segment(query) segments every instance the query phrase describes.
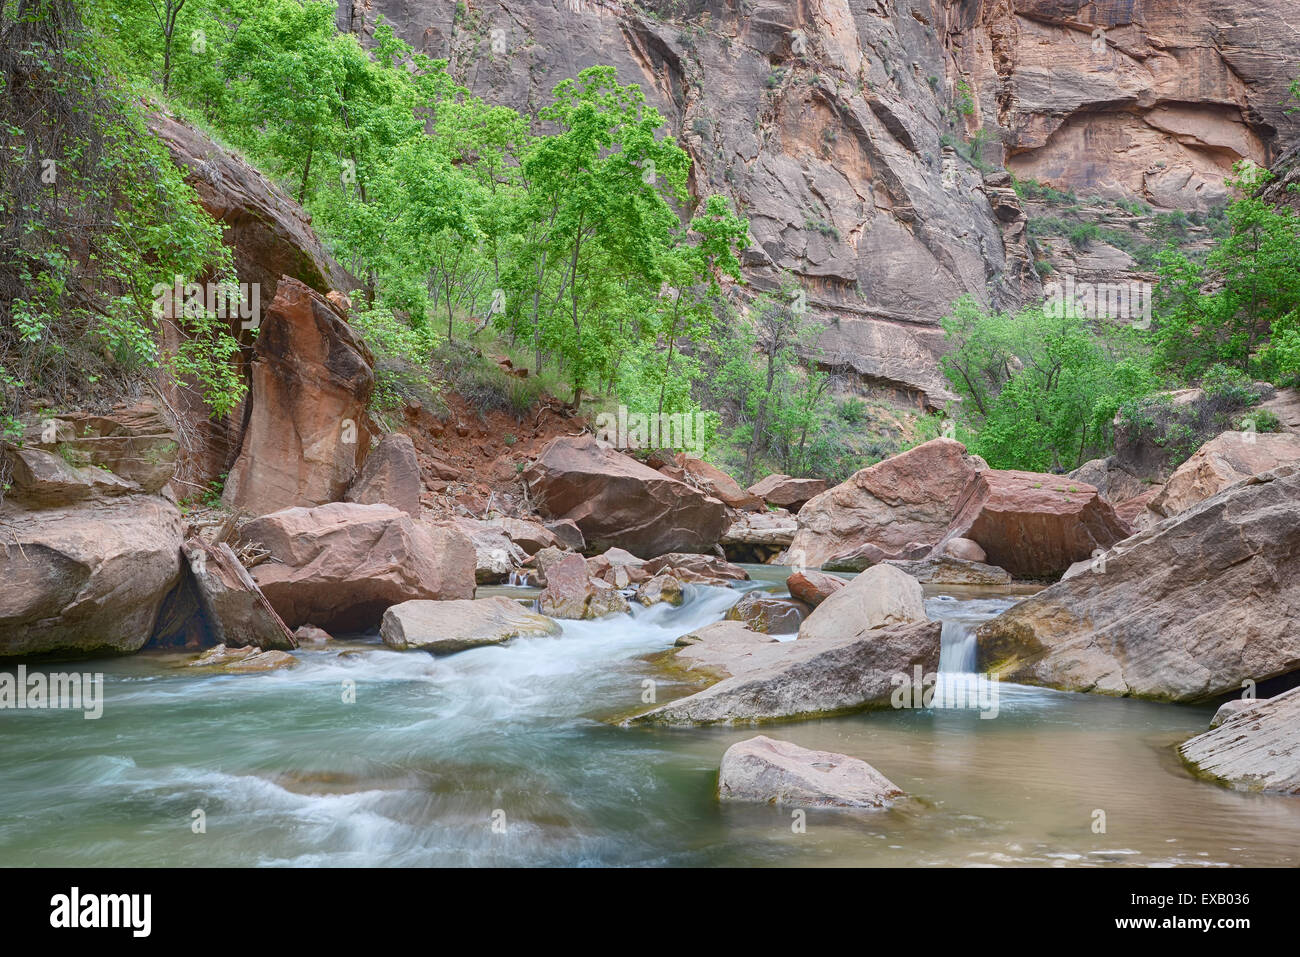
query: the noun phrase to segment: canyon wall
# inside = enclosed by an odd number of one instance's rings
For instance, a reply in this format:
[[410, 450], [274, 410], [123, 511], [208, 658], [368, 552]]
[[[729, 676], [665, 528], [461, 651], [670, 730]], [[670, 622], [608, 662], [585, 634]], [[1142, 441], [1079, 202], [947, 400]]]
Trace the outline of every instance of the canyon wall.
[[521, 108], [544, 106], [554, 84], [590, 65], [613, 64], [622, 81], [640, 84], [694, 160], [693, 194], [725, 193], [750, 220], [753, 242], [744, 259], [753, 289], [773, 289], [783, 269], [798, 275], [826, 328], [821, 343], [828, 365], [933, 405], [948, 397], [934, 359], [943, 345], [938, 322], [954, 298], [968, 293], [993, 306], [1012, 307], [1042, 292], [1023, 212], [1004, 170], [1066, 190], [1160, 208], [1203, 209], [1223, 200], [1223, 177], [1241, 157], [1267, 166], [1296, 137], [1300, 116], [1287, 115], [1287, 86], [1300, 70], [1300, 11], [1293, 0], [1245, 4], [1211, 0], [672, 0], [643, 3], [583, 0], [340, 0], [339, 25], [366, 38], [381, 16], [420, 51], [448, 60], [453, 73], [480, 95]]

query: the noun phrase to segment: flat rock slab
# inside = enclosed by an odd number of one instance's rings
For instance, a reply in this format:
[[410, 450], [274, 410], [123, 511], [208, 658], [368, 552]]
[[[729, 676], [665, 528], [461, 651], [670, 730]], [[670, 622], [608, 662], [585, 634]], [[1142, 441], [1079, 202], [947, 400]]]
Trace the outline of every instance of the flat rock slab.
[[1261, 701], [1227, 720], [1220, 726], [1186, 741], [1180, 748], [1181, 757], [1199, 773], [1236, 789], [1300, 795], [1300, 687], [1273, 698]]
[[398, 650], [415, 648], [435, 653], [452, 653], [477, 647], [498, 644], [517, 637], [541, 636], [558, 634], [561, 626], [545, 616], [527, 611], [517, 602], [501, 595], [489, 598], [441, 601], [415, 600], [392, 606], [385, 611], [380, 630], [381, 637], [387, 645]]
[[1121, 543], [1090, 562], [1082, 563], [1069, 577], [1023, 601], [981, 627], [977, 633], [979, 665], [1006, 680], [1070, 690], [1193, 702], [1239, 691], [1245, 679], [1261, 682], [1300, 668], [1300, 467], [1289, 466], [1246, 480]]
[[779, 642], [745, 628], [738, 622], [722, 622], [699, 630], [677, 641], [685, 646], [674, 655], [674, 663], [685, 670], [720, 679], [710, 687], [626, 720], [630, 724], [695, 725], [812, 717], [867, 708], [890, 707], [897, 675], [912, 675], [917, 666], [926, 674], [938, 670], [941, 624], [925, 621], [855, 633]]
[[719, 772], [718, 793], [720, 799], [813, 807], [883, 808], [904, 795], [903, 791], [866, 762], [843, 754], [806, 749], [796, 744], [760, 735], [729, 747], [723, 756]]

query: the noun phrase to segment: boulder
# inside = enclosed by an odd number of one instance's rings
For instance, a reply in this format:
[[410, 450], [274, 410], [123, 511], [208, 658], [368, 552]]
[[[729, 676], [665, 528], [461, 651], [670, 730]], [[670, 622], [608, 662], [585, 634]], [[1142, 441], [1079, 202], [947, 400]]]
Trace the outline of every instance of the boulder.
[[206, 623], [216, 642], [229, 647], [254, 647], [271, 650], [291, 650], [297, 646], [297, 641], [229, 546], [224, 543], [215, 546], [193, 537], [185, 543], [184, 553]]
[[690, 583], [725, 586], [734, 581], [749, 580], [749, 575], [743, 568], [716, 556], [691, 553], [669, 553], [644, 563], [644, 571], [653, 576], [665, 571], [669, 572], [683, 582]]
[[363, 504], [384, 504], [392, 506], [417, 519], [421, 516], [420, 498], [422, 479], [414, 445], [410, 437], [400, 433], [392, 433], [384, 436], [365, 458], [360, 475], [346, 494], [347, 501]]
[[308, 645], [321, 645], [332, 641], [333, 637], [326, 631], [313, 625], [303, 625], [294, 630], [293, 635], [299, 646]]
[[683, 584], [676, 578], [668, 573], [661, 573], [638, 587], [635, 597], [640, 604], [648, 606], [661, 602], [665, 602], [674, 606], [680, 606], [684, 600], [684, 591]]
[[564, 436], [554, 439], [522, 475], [539, 512], [550, 519], [571, 519], [581, 530], [588, 545], [600, 550], [616, 544], [644, 558], [681, 550], [712, 548], [721, 538], [729, 523], [727, 507], [720, 501], [683, 482], [670, 478], [599, 442], [591, 435], [572, 437]]
[[1260, 702], [1214, 729], [1199, 735], [1184, 743], [1179, 750], [1184, 761], [1199, 774], [1237, 789], [1294, 795], [1300, 794], [1300, 687]]
[[239, 454], [225, 483], [224, 500], [233, 506], [259, 516], [294, 506], [308, 507], [341, 500], [356, 477], [366, 449], [365, 415], [374, 384], [371, 355], [362, 341], [325, 297], [287, 276], [280, 281], [276, 297], [265, 311], [254, 349], [250, 393], [251, 411]]
[[903, 791], [864, 761], [841, 754], [807, 749], [792, 743], [760, 735], [730, 746], [725, 752], [720, 765], [718, 787], [719, 799], [811, 807], [838, 807], [883, 808], [904, 795]]
[[215, 668], [228, 673], [259, 673], [297, 665], [297, 659], [292, 655], [280, 650], [265, 651], [254, 646], [231, 647], [221, 644], [212, 648], [196, 659], [188, 663], [188, 667]]
[[[821, 568], [826, 571], [843, 572], [860, 572], [878, 563], [894, 560], [919, 560], [930, 554], [934, 546], [923, 542], [911, 542], [889, 552], [869, 543], [861, 545], [849, 552], [832, 556], [821, 563]], [[788, 554], [792, 563], [797, 566], [803, 555], [792, 548]]]
[[690, 456], [683, 452], [678, 454], [674, 460], [674, 465], [686, 475], [691, 483], [696, 485], [709, 495], [721, 501], [730, 508], [754, 512], [763, 511], [764, 503], [762, 498], [742, 489], [738, 482], [727, 473], [700, 458]]
[[809, 570], [795, 572], [787, 578], [787, 588], [793, 597], [814, 608], [818, 606], [829, 596], [842, 588], [847, 584], [846, 580], [837, 576]]
[[1072, 483], [1082, 483], [1095, 487], [1101, 495], [1113, 504], [1129, 500], [1145, 493], [1151, 486], [1140, 476], [1135, 475], [1119, 464], [1116, 456], [1091, 460], [1067, 474]]
[[386, 644], [398, 650], [417, 649], [443, 654], [504, 642], [513, 638], [554, 635], [560, 633], [560, 626], [548, 617], [527, 611], [517, 602], [505, 597], [496, 596], [482, 599], [441, 601], [415, 600], [393, 605], [384, 612], [379, 634]]
[[776, 598], [758, 591], [749, 591], [726, 614], [726, 620], [741, 621], [751, 630], [765, 634], [795, 634], [810, 611], [809, 607], [798, 601]]
[[944, 547], [957, 536], [975, 541], [985, 552], [989, 563], [1007, 570], [1015, 579], [1059, 579], [1072, 564], [1087, 558], [1098, 549], [1105, 549], [1129, 536], [1130, 529], [1117, 517], [1112, 506], [1092, 487], [1061, 476], [1021, 471], [992, 469], [979, 472], [970, 482], [959, 501], [954, 519], [940, 543]]
[[362, 630], [379, 624], [383, 611], [392, 605], [416, 599], [468, 599], [475, 591], [475, 550], [467, 536], [456, 528], [421, 523], [391, 506], [333, 503], [313, 508], [290, 508], [250, 521], [240, 530], [244, 539], [269, 549], [272, 559], [254, 568], [253, 578], [286, 624], [292, 629], [309, 622], [334, 631]]
[[798, 528], [795, 516], [784, 508], [770, 511], [740, 513], [728, 528], [721, 541], [722, 545], [766, 546], [775, 549], [784, 549], [792, 543]]
[[578, 551], [585, 551], [587, 547], [584, 535], [576, 523], [567, 519], [558, 520], [544, 523], [543, 527], [555, 537], [555, 544], [562, 548]]
[[588, 573], [592, 579], [600, 580], [617, 588], [625, 588], [649, 581], [655, 575], [646, 568], [646, 562], [620, 548], [610, 548], [601, 554], [587, 559]]
[[737, 621], [716, 623], [677, 640], [678, 649], [670, 653], [674, 672], [687, 671], [717, 682], [695, 693], [660, 706], [627, 720], [629, 724], [691, 725], [816, 717], [862, 709], [891, 707], [900, 674], [909, 680], [919, 667], [924, 675], [938, 671], [941, 624], [925, 621], [870, 630], [855, 631], [780, 642], [747, 629]]
[[1225, 432], [1201, 446], [1190, 458], [1176, 469], [1160, 491], [1149, 503], [1151, 510], [1161, 516], [1172, 516], [1213, 495], [1230, 485], [1245, 478], [1284, 465], [1300, 462], [1300, 435], [1289, 433]]
[[968, 562], [985, 563], [987, 559], [987, 554], [977, 543], [965, 538], [955, 537], [944, 542], [942, 549], [935, 549], [936, 557], [947, 557]]
[[511, 573], [524, 563], [528, 557], [527, 553], [512, 541], [502, 525], [487, 521], [458, 517], [452, 523], [469, 538], [475, 550], [475, 575], [477, 584], [498, 583], [507, 581]]
[[136, 494], [32, 510], [7, 500], [0, 509], [0, 659], [43, 655], [73, 657], [136, 652], [150, 640], [166, 598], [181, 579], [182, 526], [179, 511], [173, 502], [156, 495]]
[[827, 483], [823, 479], [795, 478], [781, 474], [771, 474], [748, 489], [749, 494], [771, 505], [787, 509], [796, 514], [809, 501], [827, 490]]
[[1070, 577], [1026, 599], [978, 629], [979, 665], [1008, 680], [1072, 690], [1180, 701], [1199, 701], [1240, 690], [1246, 678], [1259, 682], [1300, 668], [1300, 535], [1300, 466], [1288, 466], [1247, 480], [1123, 542], [1084, 565]]
[[923, 602], [923, 591], [918, 581], [897, 568], [887, 565], [877, 565], [859, 575], [829, 596], [814, 609], [799, 629], [799, 641], [861, 636], [872, 630], [891, 625], [928, 621]]
[[512, 543], [520, 548], [526, 555], [532, 555], [544, 548], [553, 547], [562, 544], [555, 534], [540, 523], [510, 518], [504, 518], [497, 520]]
[[1144, 530], [1164, 518], [1150, 508], [1151, 504], [1161, 493], [1163, 486], [1155, 485], [1135, 497], [1122, 501], [1114, 506], [1116, 515], [1135, 532]]
[[1009, 584], [1012, 580], [1011, 576], [1005, 569], [984, 563], [960, 560], [944, 555], [917, 561], [888, 561], [882, 564], [897, 568], [922, 583], [950, 585], [994, 585]]
[[788, 552], [788, 563], [808, 567], [825, 566], [829, 559], [850, 555], [869, 545], [876, 552], [854, 571], [885, 558], [920, 558], [949, 528], [961, 496], [982, 460], [967, 454], [962, 443], [940, 437], [857, 472], [845, 482], [812, 499], [799, 511], [798, 530]]
[[578, 620], [596, 618], [609, 614], [630, 611], [627, 602], [616, 589], [604, 582], [590, 578], [587, 562], [579, 555], [570, 553], [565, 558], [549, 565], [546, 572], [546, 587], [539, 597], [539, 608], [542, 613], [554, 618]]
[[8, 462], [11, 486], [5, 494], [7, 499], [35, 508], [45, 508], [69, 504], [93, 498], [101, 498], [138, 493], [140, 488], [108, 471], [91, 466], [78, 467], [59, 454], [32, 447], [5, 449], [5, 458]]

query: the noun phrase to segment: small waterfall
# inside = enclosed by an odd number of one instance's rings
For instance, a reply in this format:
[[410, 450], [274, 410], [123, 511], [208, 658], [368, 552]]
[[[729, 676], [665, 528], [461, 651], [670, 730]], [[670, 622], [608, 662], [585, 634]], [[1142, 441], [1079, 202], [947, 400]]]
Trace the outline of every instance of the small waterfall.
[[940, 660], [938, 670], [940, 674], [974, 674], [976, 662], [976, 626], [968, 621], [950, 618], [942, 623]]

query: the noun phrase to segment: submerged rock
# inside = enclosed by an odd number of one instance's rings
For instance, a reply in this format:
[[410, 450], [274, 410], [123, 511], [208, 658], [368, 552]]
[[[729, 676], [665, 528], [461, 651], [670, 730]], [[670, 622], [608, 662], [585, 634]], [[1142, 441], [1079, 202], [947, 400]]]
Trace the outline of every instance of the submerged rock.
[[760, 735], [732, 746], [724, 753], [719, 770], [718, 791], [720, 799], [813, 807], [840, 807], [883, 808], [904, 795], [903, 791], [864, 761], [843, 754], [807, 749], [793, 743]]
[[1246, 678], [1259, 682], [1300, 668], [1300, 467], [1289, 466], [1247, 480], [1127, 540], [1080, 567], [1070, 577], [1022, 601], [977, 631], [980, 665], [1009, 680], [1064, 689], [1192, 702], [1239, 691]]
[[231, 648], [224, 645], [217, 645], [193, 661], [189, 662], [188, 667], [216, 668], [229, 673], [258, 673], [294, 666], [298, 660], [286, 652], [278, 650], [265, 651], [256, 647]]
[[1184, 760], [1201, 774], [1238, 789], [1286, 794], [1300, 794], [1300, 687], [1270, 699], [1260, 701], [1213, 729], [1188, 740], [1179, 749]]
[[517, 602], [501, 596], [480, 599], [438, 601], [414, 600], [391, 606], [384, 613], [379, 635], [387, 645], [398, 650], [416, 649], [445, 654], [487, 645], [500, 644], [513, 638], [554, 635], [560, 633], [560, 626], [548, 617], [527, 611]]

